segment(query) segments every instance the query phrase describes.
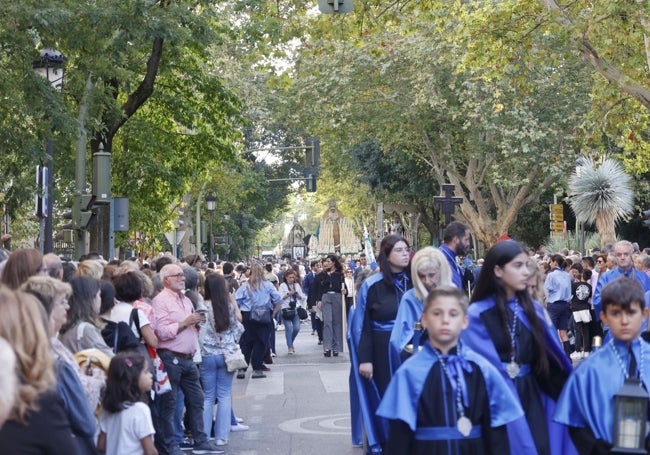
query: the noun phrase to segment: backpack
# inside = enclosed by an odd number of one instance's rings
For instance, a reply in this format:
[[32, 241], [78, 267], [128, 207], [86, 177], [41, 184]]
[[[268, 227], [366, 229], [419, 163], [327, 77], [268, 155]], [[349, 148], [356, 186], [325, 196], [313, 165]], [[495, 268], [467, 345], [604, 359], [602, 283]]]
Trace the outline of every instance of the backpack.
[[112, 348], [114, 353], [120, 352], [126, 350], [137, 350], [141, 344], [140, 340], [132, 331], [131, 326], [134, 316], [133, 312], [138, 310], [133, 308], [128, 324], [122, 321], [118, 322], [102, 319], [107, 324], [101, 331], [102, 336], [107, 345]]

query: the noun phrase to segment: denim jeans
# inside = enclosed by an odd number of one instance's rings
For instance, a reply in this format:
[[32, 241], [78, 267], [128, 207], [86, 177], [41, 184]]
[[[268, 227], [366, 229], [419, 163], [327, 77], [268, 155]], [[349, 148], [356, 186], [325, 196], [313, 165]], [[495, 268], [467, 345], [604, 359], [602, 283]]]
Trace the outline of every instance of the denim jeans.
[[205, 434], [210, 435], [212, 425], [214, 404], [216, 399], [218, 404], [214, 429], [215, 438], [218, 439], [228, 440], [230, 431], [232, 406], [232, 385], [234, 376], [234, 372], [228, 372], [226, 366], [225, 359], [223, 354], [216, 355], [204, 355], [201, 366], [201, 379], [205, 396], [204, 401], [203, 421]]
[[299, 332], [300, 328], [300, 320], [297, 312], [295, 312], [293, 319], [282, 319], [285, 329], [285, 335], [288, 348], [293, 348], [293, 344]]
[[192, 359], [178, 357], [169, 352], [160, 350], [159, 355], [163, 362], [173, 390], [160, 396], [161, 438], [165, 447], [168, 451], [178, 446], [175, 435], [174, 417], [176, 412], [178, 390], [182, 388], [187, 406], [190, 428], [195, 445], [200, 445], [206, 441], [208, 436], [204, 433], [203, 416], [203, 408], [204, 398], [199, 378], [199, 371]]

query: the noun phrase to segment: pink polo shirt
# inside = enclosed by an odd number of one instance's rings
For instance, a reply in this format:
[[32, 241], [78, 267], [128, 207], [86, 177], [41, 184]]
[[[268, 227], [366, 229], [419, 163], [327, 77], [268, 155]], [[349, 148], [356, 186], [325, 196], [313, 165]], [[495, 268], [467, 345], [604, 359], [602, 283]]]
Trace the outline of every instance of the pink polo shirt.
[[198, 331], [195, 326], [187, 327], [179, 333], [179, 323], [193, 313], [194, 309], [190, 300], [182, 293], [177, 293], [165, 288], [152, 300], [153, 311], [154, 329], [159, 341], [158, 348], [177, 352], [185, 354], [194, 354], [197, 345], [198, 337]]

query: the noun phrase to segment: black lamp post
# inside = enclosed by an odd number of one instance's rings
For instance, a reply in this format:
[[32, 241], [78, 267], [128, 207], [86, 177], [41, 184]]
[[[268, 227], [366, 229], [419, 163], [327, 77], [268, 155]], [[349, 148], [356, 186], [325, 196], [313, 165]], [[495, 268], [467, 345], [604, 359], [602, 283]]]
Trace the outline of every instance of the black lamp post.
[[645, 447], [646, 423], [648, 419], [648, 394], [640, 384], [638, 380], [633, 380], [627, 379], [622, 387], [618, 390], [614, 396], [614, 412], [613, 447], [610, 453], [615, 454], [647, 454]]
[[[53, 216], [52, 212], [53, 198], [53, 143], [52, 138], [48, 135], [46, 142], [46, 158], [47, 178], [41, 180], [43, 185], [47, 187], [44, 193], [45, 199], [42, 209], [40, 210], [41, 216], [41, 246], [44, 253], [52, 252], [53, 248]], [[38, 60], [33, 61], [33, 68], [36, 73], [48, 81], [53, 89], [61, 92], [64, 76], [64, 64], [67, 59], [64, 55], [57, 51], [52, 49], [42, 49]]]
[[210, 214], [210, 225], [209, 248], [209, 254], [210, 262], [213, 262], [213, 251], [214, 243], [213, 226], [213, 222], [214, 212], [216, 208], [216, 197], [211, 191], [205, 198], [207, 206], [207, 209]]

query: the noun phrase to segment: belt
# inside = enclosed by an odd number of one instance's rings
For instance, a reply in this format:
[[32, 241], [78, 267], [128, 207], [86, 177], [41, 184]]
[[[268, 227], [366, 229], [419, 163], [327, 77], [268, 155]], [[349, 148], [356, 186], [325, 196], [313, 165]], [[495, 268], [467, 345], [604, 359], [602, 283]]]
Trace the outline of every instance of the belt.
[[157, 352], [166, 352], [172, 354], [173, 356], [185, 359], [193, 359], [194, 355], [195, 354], [192, 354], [182, 353], [162, 348], [158, 348]]
[[476, 439], [481, 437], [482, 433], [482, 427], [477, 425], [472, 427], [469, 434], [466, 436], [462, 435], [456, 427], [417, 427], [415, 433], [415, 439], [425, 441], [448, 440]]

